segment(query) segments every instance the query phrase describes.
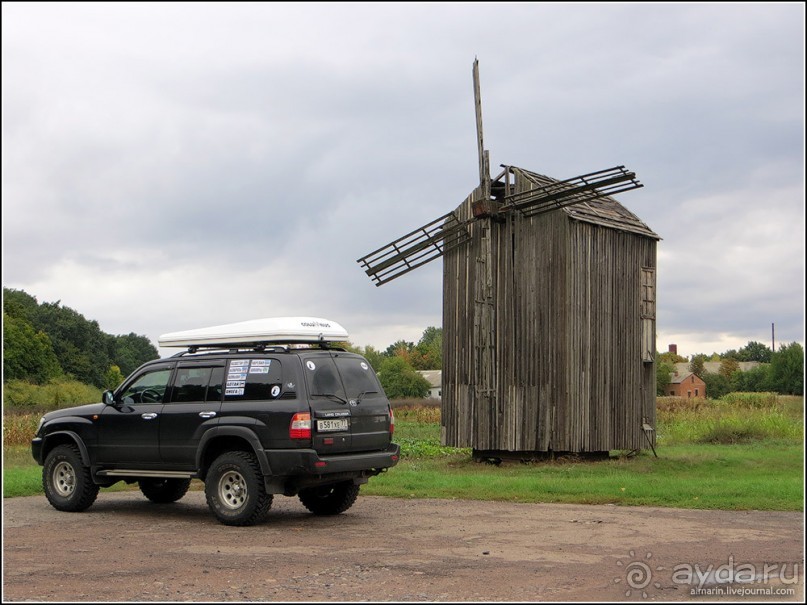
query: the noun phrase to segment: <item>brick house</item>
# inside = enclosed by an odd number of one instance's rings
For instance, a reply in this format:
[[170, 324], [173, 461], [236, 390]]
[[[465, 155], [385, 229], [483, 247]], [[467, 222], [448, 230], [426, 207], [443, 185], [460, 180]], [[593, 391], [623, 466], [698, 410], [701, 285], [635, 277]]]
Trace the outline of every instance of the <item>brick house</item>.
[[706, 398], [706, 385], [703, 380], [693, 373], [689, 372], [679, 372], [675, 371], [671, 377], [670, 382], [665, 388], [665, 395], [689, 398]]

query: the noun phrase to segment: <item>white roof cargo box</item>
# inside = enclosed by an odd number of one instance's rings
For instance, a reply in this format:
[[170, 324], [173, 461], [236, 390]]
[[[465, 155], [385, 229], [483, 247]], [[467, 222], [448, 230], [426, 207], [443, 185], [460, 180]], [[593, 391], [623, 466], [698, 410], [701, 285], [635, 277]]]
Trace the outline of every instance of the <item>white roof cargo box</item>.
[[310, 343], [347, 341], [349, 333], [339, 324], [330, 320], [312, 317], [279, 317], [252, 320], [210, 327], [163, 334], [158, 338], [159, 347], [199, 347], [221, 345], [241, 345], [267, 343]]

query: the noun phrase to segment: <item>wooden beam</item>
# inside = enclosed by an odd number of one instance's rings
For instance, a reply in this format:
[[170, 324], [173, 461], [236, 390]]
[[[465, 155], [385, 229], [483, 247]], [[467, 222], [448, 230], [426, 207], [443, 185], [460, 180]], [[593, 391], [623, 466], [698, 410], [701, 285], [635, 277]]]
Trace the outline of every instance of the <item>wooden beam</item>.
[[490, 185], [489, 162], [488, 152], [484, 148], [481, 101], [480, 81], [479, 76], [478, 60], [475, 58], [473, 66], [473, 75], [474, 95], [478, 152], [479, 164], [480, 186], [486, 199], [490, 197]]

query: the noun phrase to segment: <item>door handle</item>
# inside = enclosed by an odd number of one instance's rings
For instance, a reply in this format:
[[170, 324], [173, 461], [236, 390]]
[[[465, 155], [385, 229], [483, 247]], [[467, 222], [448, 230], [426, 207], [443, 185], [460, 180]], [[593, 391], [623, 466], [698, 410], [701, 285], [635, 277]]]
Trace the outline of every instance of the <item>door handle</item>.
[[141, 413], [141, 418], [145, 420], [151, 420], [157, 417], [159, 415], [156, 413], [143, 413], [142, 415]]
[[211, 418], [216, 416], [216, 412], [214, 411], [202, 411], [204, 412], [199, 412], [199, 416], [203, 418]]

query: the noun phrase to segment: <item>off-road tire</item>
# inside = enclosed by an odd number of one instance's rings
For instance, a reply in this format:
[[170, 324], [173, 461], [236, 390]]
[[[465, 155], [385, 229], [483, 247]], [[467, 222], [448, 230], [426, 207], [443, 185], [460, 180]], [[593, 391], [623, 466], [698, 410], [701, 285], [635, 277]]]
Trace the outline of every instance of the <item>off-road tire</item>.
[[208, 506], [221, 523], [232, 526], [246, 526], [255, 524], [261, 521], [271, 507], [273, 495], [267, 494], [259, 465], [254, 455], [241, 451], [223, 453], [212, 463], [205, 480], [205, 492]]
[[92, 481], [89, 467], [84, 467], [78, 446], [69, 444], [64, 444], [56, 447], [47, 454], [44, 462], [42, 474], [42, 483], [44, 492], [51, 505], [58, 510], [68, 512], [77, 512], [84, 511], [93, 504], [97, 497], [100, 487]]
[[344, 482], [339, 484], [302, 489], [298, 496], [303, 505], [311, 512], [317, 515], [336, 515], [348, 510], [355, 502], [359, 493], [360, 485], [356, 485], [351, 482]]
[[172, 503], [177, 501], [184, 497], [190, 487], [191, 479], [151, 478], [139, 480], [138, 484], [141, 491], [146, 498], [155, 503]]

